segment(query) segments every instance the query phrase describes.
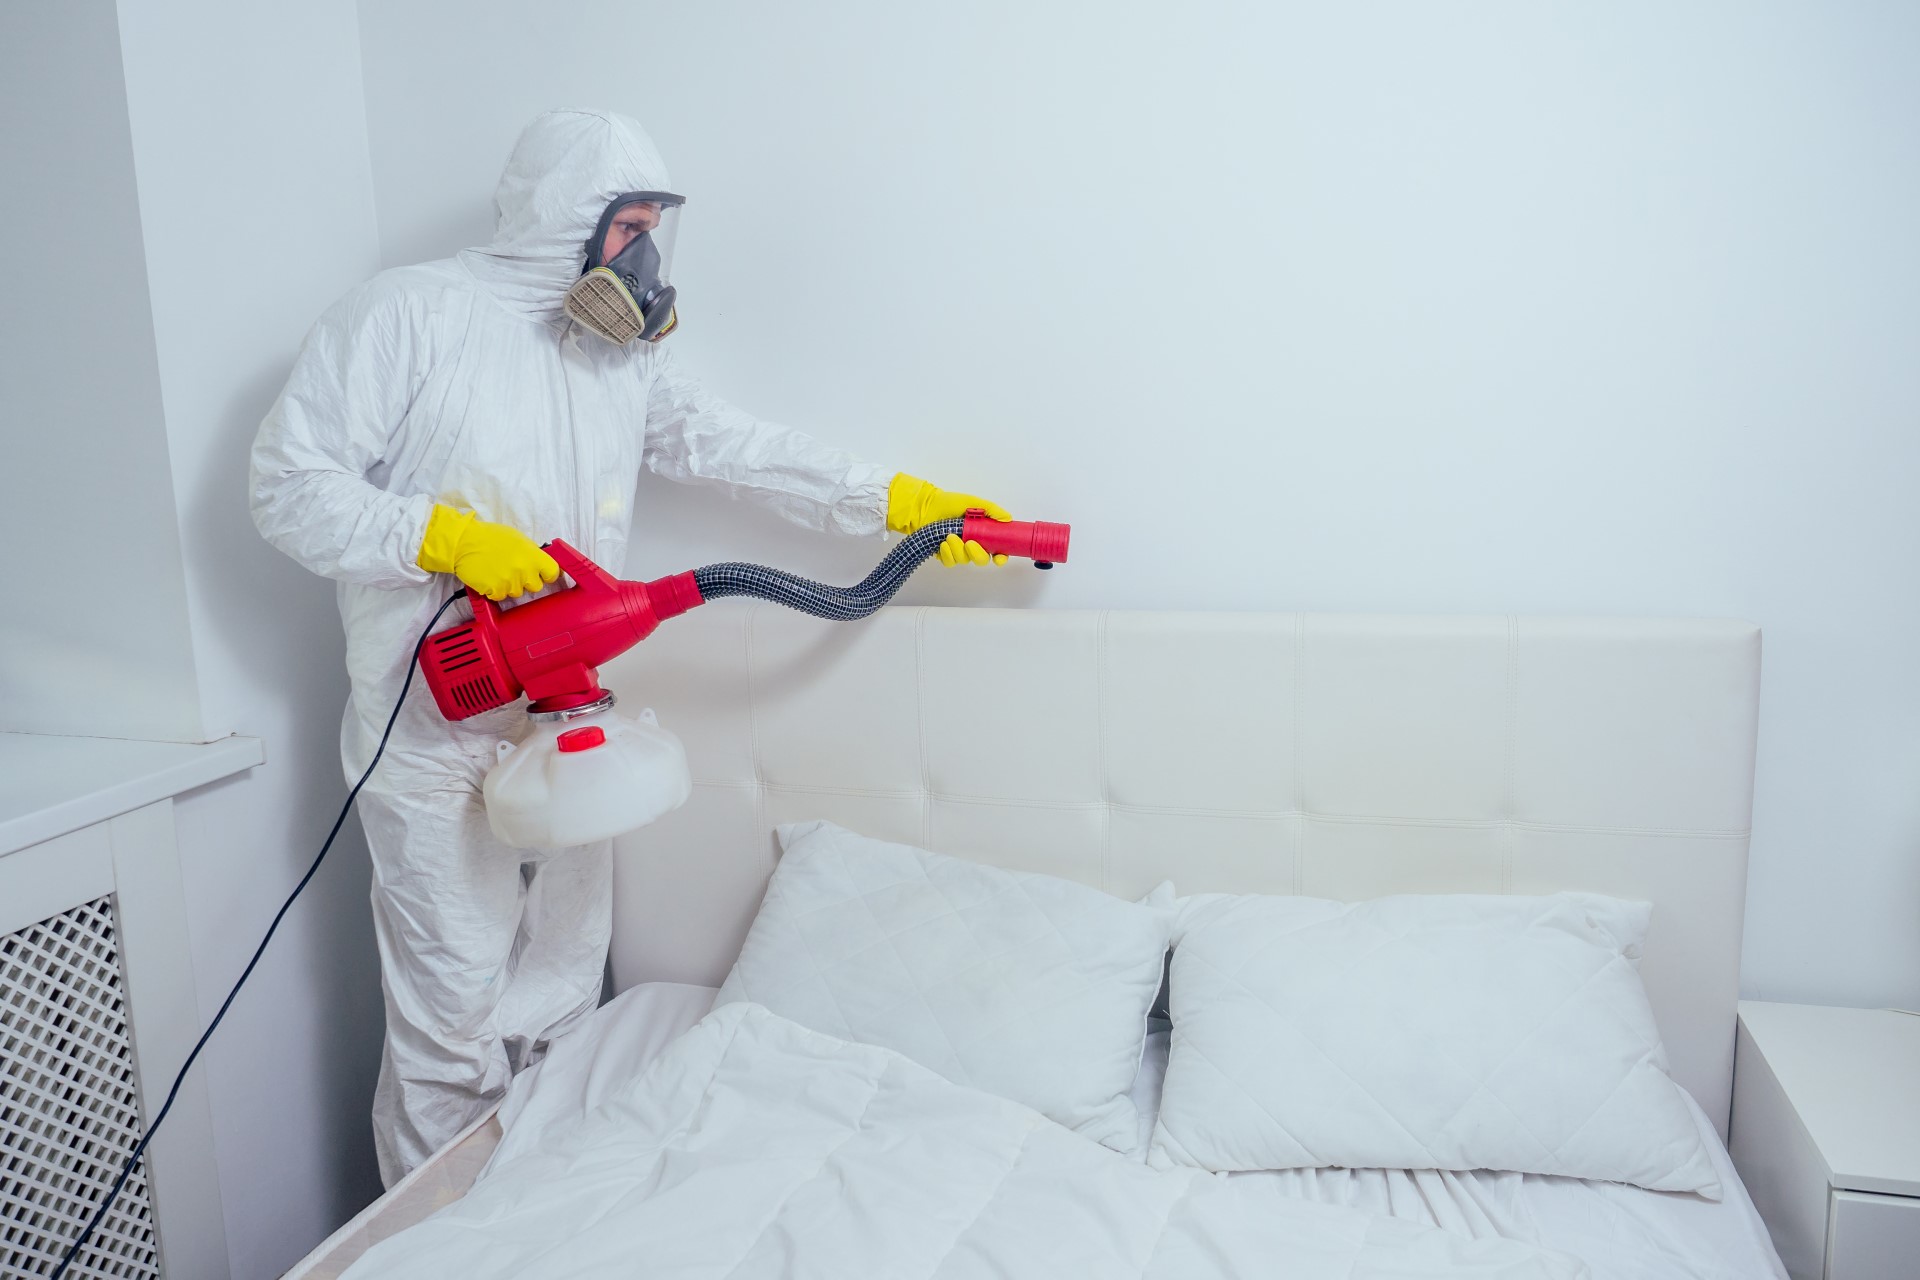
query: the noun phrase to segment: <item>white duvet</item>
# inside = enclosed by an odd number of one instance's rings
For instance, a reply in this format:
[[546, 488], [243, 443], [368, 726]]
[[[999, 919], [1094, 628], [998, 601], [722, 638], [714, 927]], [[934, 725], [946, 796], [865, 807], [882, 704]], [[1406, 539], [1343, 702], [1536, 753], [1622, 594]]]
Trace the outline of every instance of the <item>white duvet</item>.
[[1185, 1170], [1155, 1171], [1095, 1144], [1014, 1103], [949, 1082], [891, 1051], [845, 1043], [784, 1020], [753, 1004], [735, 1004], [713, 1012], [636, 1076], [605, 1092], [597, 1106], [520, 1142], [510, 1136], [470, 1193], [432, 1218], [372, 1248], [347, 1273], [348, 1280], [408, 1277], [833, 1277], [837, 1280], [982, 1277], [1219, 1277], [1285, 1275], [1291, 1280], [1413, 1280], [1420, 1277], [1567, 1278], [1587, 1275], [1579, 1262], [1514, 1241], [1473, 1239], [1349, 1208], [1277, 1199], [1251, 1183]]

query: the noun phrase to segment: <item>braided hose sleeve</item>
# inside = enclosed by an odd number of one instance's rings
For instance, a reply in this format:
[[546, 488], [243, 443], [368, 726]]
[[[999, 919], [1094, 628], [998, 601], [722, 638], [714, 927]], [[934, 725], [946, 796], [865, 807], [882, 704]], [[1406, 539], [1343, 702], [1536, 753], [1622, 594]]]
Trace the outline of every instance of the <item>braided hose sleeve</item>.
[[845, 622], [865, 618], [886, 604], [923, 562], [932, 556], [947, 536], [961, 533], [965, 521], [954, 519], [928, 524], [897, 543], [864, 580], [850, 587], [831, 586], [762, 565], [734, 562], [709, 565], [693, 570], [695, 581], [704, 601], [726, 596], [748, 596], [763, 599], [825, 619]]

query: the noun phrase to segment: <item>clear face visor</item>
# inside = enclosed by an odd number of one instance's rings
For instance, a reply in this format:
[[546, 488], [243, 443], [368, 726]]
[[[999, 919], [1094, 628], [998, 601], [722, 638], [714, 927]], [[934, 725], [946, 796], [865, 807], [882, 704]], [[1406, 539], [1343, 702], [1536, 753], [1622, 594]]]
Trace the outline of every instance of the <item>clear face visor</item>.
[[676, 326], [675, 293], [669, 274], [683, 197], [668, 192], [629, 192], [611, 200], [588, 244], [583, 273], [567, 294], [566, 309], [573, 318], [607, 340], [623, 346], [637, 338], [651, 343], [665, 337]]

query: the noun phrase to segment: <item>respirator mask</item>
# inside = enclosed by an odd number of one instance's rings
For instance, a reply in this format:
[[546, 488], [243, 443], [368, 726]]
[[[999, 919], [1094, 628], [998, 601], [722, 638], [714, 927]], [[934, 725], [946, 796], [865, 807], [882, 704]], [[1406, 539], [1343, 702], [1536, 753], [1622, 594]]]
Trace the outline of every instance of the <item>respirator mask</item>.
[[569, 317], [608, 341], [623, 346], [636, 339], [657, 343], [675, 328], [675, 290], [668, 280], [678, 217], [685, 198], [668, 192], [642, 191], [616, 195], [603, 213], [588, 246], [583, 275], [569, 288], [564, 305]]

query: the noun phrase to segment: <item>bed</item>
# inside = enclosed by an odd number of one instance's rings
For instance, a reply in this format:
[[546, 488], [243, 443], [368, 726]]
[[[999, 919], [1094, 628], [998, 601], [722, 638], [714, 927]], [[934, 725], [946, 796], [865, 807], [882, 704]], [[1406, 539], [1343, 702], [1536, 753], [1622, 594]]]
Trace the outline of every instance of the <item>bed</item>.
[[[288, 1273], [309, 1280], [340, 1275], [367, 1247], [464, 1196], [505, 1135], [540, 1124], [542, 1094], [579, 1101], [585, 1080], [636, 1070], [696, 1021], [738, 954], [775, 863], [774, 826], [814, 818], [962, 858], [1068, 878], [1132, 899], [1171, 879], [1181, 893], [1264, 893], [1350, 900], [1397, 894], [1538, 894], [1578, 888], [1654, 904], [1639, 970], [1668, 1055], [1727, 1188], [1721, 1201], [1534, 1174], [1327, 1170], [1229, 1175], [1265, 1197], [1350, 1205], [1471, 1237], [1527, 1239], [1584, 1257], [1593, 1275], [1780, 1276], [1778, 1263], [1725, 1155], [1756, 720], [1760, 640], [1750, 624], [1709, 620], [1051, 612], [894, 608], [859, 626], [831, 626], [769, 607], [705, 609], [662, 631], [606, 675], [628, 709], [650, 704], [686, 741], [697, 785], [687, 807], [622, 842], [617, 856], [613, 985], [622, 995], [516, 1086], [507, 1103]], [[1135, 1100], [1152, 1110], [1164, 1036], [1141, 1065]]]

